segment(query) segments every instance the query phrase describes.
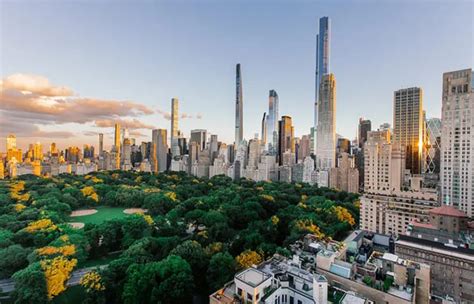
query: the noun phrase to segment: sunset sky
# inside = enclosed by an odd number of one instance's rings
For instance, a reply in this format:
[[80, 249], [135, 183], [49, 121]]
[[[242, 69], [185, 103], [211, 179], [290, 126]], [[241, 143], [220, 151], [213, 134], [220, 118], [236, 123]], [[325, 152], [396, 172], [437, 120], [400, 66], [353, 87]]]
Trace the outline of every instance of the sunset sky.
[[[355, 137], [358, 119], [362, 116], [371, 119], [375, 127], [392, 120], [392, 96], [394, 90], [419, 85], [424, 89], [424, 102], [427, 117], [440, 117], [441, 107], [442, 72], [473, 67], [474, 55], [474, 5], [472, 1], [355, 1], [182, 1], [0, 1], [0, 91], [0, 137], [14, 132], [22, 149], [32, 142], [41, 141], [46, 148], [53, 140], [62, 148], [68, 145], [97, 144], [99, 131], [106, 134], [106, 148], [110, 147], [114, 122], [119, 121], [128, 126], [138, 142], [151, 140], [151, 128], [170, 128], [169, 113], [172, 96], [180, 99], [180, 128], [187, 137], [191, 129], [204, 128], [226, 142], [232, 142], [234, 137], [235, 63], [242, 64], [244, 103], [244, 135], [247, 139], [260, 132], [261, 116], [268, 106], [268, 91], [275, 88], [280, 98], [280, 115], [292, 115], [296, 136], [308, 134], [313, 122], [315, 52], [315, 40], [320, 16], [330, 16], [332, 20], [331, 69], [337, 79], [337, 132], [351, 139]], [[0, 151], [4, 151], [6, 142], [3, 138], [0, 142]]]

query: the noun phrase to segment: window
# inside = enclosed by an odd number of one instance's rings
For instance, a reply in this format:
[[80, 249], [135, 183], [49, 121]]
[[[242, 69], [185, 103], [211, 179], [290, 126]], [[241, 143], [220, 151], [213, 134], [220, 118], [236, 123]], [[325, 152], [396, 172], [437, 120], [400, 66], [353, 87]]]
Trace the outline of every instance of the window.
[[298, 304], [302, 304], [302, 301], [300, 300], [297, 301]]
[[247, 293], [247, 299], [249, 300], [253, 300], [253, 298], [251, 294], [249, 293]]
[[240, 288], [238, 288], [238, 292], [237, 292], [239, 296], [242, 296], [242, 289]]

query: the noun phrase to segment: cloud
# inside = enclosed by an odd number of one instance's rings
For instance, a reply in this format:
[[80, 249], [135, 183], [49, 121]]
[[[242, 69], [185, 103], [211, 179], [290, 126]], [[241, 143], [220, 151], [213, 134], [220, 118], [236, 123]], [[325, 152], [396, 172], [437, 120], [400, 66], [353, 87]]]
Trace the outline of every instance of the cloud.
[[36, 94], [46, 96], [70, 96], [74, 93], [72, 90], [66, 87], [60, 86], [54, 86], [50, 84], [48, 79], [44, 77], [36, 75], [14, 74], [7, 77], [0, 81], [0, 87], [1, 87], [7, 90], [26, 91]]
[[[199, 114], [194, 115], [192, 114], [182, 113], [178, 116], [180, 116], [180, 119], [201, 119], [203, 115]], [[171, 113], [158, 109], [155, 111], [160, 114], [163, 118], [167, 120], [171, 120]]]
[[20, 120], [13, 119], [1, 113], [0, 126], [0, 136], [5, 137], [9, 134], [14, 133], [18, 137], [25, 137], [48, 138], [69, 138], [75, 136], [75, 134], [71, 132], [67, 131], [52, 131], [42, 130], [39, 126]]
[[98, 120], [117, 120], [121, 117], [136, 117], [144, 115], [149, 115], [155, 113], [152, 109], [144, 105], [131, 101], [121, 101], [82, 97], [73, 94], [72, 90], [66, 87], [52, 85], [47, 79], [41, 76], [22, 74], [14, 74], [3, 79], [0, 83], [0, 110], [4, 111], [8, 116], [38, 124], [88, 123]]
[[95, 126], [103, 128], [109, 128], [114, 127], [115, 123], [118, 123], [123, 127], [130, 129], [154, 129], [155, 127], [151, 125], [146, 124], [142, 122], [137, 119], [108, 119], [106, 120], [96, 120], [95, 122]]

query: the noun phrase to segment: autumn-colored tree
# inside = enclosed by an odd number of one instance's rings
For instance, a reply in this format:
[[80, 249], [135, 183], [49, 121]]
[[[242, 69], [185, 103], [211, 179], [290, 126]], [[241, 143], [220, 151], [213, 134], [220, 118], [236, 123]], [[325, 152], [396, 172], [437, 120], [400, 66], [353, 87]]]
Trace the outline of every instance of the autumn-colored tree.
[[47, 295], [50, 300], [62, 292], [66, 289], [65, 284], [70, 277], [72, 271], [77, 264], [77, 260], [73, 259], [69, 260], [63, 256], [59, 256], [52, 259], [44, 260], [40, 262], [42, 268], [44, 272], [46, 280], [47, 291]]
[[246, 268], [247, 268], [253, 265], [257, 265], [261, 263], [263, 261], [263, 257], [258, 252], [250, 250], [246, 250], [236, 257], [237, 266], [239, 269]]
[[101, 291], [105, 290], [105, 286], [99, 273], [95, 271], [90, 271], [92, 272], [87, 273], [80, 279], [80, 283], [85, 289], [88, 293], [92, 292]]
[[346, 208], [340, 206], [337, 206], [333, 207], [333, 211], [334, 211], [338, 219], [342, 222], [346, 222], [350, 224], [351, 226], [355, 225], [355, 220], [352, 215]]
[[75, 254], [76, 250], [75, 245], [66, 245], [64, 246], [59, 247], [49, 246], [43, 247], [36, 250], [37, 254], [41, 256], [48, 255], [53, 255], [58, 254], [66, 256], [70, 256]]
[[82, 188], [81, 191], [84, 197], [90, 198], [91, 199], [95, 202], [98, 202], [99, 200], [99, 198], [97, 194], [92, 186], [89, 186]]
[[295, 226], [296, 228], [302, 232], [308, 232], [314, 234], [317, 238], [321, 239], [325, 236], [324, 234], [316, 224], [314, 224], [312, 220], [308, 219], [303, 219], [305, 220], [300, 220], [296, 221]]
[[25, 229], [27, 232], [46, 231], [52, 231], [57, 229], [57, 226], [53, 223], [51, 219], [45, 218], [46, 219], [42, 219], [32, 222], [31, 221]]

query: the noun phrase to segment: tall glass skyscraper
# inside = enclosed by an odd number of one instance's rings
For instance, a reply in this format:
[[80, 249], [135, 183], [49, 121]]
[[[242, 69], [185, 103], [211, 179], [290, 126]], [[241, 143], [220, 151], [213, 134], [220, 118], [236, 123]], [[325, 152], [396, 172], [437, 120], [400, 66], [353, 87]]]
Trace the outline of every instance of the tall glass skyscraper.
[[277, 92], [274, 90], [269, 90], [269, 109], [268, 114], [266, 120], [267, 122], [266, 131], [267, 151], [272, 155], [276, 155], [278, 148], [278, 118], [279, 114], [278, 110], [279, 106], [279, 100]]
[[243, 139], [243, 101], [242, 86], [241, 69], [240, 64], [236, 64], [236, 102], [235, 125], [235, 145], [237, 148]]
[[323, 76], [330, 73], [330, 47], [331, 25], [331, 20], [327, 17], [322, 17], [319, 21], [319, 33], [316, 38], [316, 55], [315, 88], [315, 104], [314, 111], [315, 115], [314, 126], [316, 127], [318, 124], [318, 108], [319, 92], [321, 80]]
[[314, 115], [314, 125], [311, 129], [311, 151], [316, 154], [317, 136], [318, 132], [317, 131], [319, 116], [318, 109], [318, 105], [320, 96], [319, 92], [320, 88], [321, 80], [323, 76], [330, 73], [330, 45], [331, 23], [329, 17], [322, 17], [319, 21], [319, 33], [316, 37], [316, 58], [315, 81], [315, 92]]

